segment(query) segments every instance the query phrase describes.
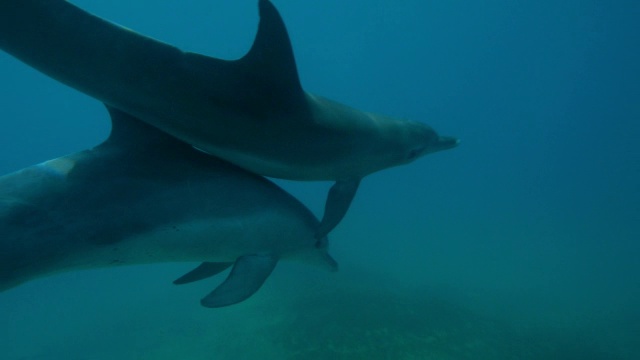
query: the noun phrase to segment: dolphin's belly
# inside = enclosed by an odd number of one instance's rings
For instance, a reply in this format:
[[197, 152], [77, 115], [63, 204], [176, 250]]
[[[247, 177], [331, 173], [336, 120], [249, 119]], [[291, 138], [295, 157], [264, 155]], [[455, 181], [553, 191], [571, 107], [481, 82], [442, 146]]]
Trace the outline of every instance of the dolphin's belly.
[[0, 240], [0, 291], [16, 286], [29, 280], [62, 272], [114, 266], [174, 262], [232, 262], [245, 254], [276, 254], [285, 258], [303, 247], [312, 246], [313, 230], [300, 218], [278, 211], [278, 207], [226, 217], [211, 216], [192, 219], [186, 218], [179, 222], [160, 222], [141, 231], [129, 225], [129, 221], [137, 221], [128, 217], [125, 222], [113, 213], [112, 218], [100, 218], [101, 225], [82, 218], [69, 219], [66, 223], [46, 209], [30, 204], [11, 202], [11, 215], [0, 218], [0, 230], [3, 236]]
[[264, 153], [258, 152], [252, 152], [240, 149], [226, 148], [219, 147], [209, 142], [203, 142], [201, 147], [203, 151], [228, 161], [240, 167], [253, 173], [275, 178], [293, 180], [313, 181], [334, 180], [336, 164], [332, 163], [321, 164], [317, 163], [311, 165], [302, 163], [298, 164], [287, 160], [286, 155], [279, 158], [266, 157]]
[[202, 218], [171, 224], [164, 224], [147, 232], [126, 237], [120, 242], [111, 246], [103, 252], [112, 258], [106, 261], [127, 264], [200, 261], [219, 262], [232, 262], [242, 255], [272, 253], [285, 255], [301, 247], [310, 246], [303, 239], [312, 239], [312, 228], [286, 214], [271, 210], [240, 216], [219, 218], [215, 217]]
[[96, 250], [97, 257], [96, 261], [105, 265], [112, 264], [137, 264], [167, 262], [189, 262], [196, 261], [233, 262], [242, 253], [243, 237], [243, 225], [239, 219], [232, 218], [228, 219], [207, 219], [197, 220], [175, 224], [164, 224], [147, 232], [125, 237], [118, 243]]

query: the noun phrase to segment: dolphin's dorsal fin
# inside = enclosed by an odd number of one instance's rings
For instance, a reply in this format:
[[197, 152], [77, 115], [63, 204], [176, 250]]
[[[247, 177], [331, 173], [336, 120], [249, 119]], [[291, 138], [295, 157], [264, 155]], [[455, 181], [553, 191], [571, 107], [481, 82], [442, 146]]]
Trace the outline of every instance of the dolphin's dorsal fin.
[[164, 149], [168, 149], [175, 152], [183, 148], [190, 149], [190, 146], [133, 116], [120, 110], [105, 104], [110, 116], [112, 126], [110, 134], [107, 140], [100, 146], [108, 146], [113, 145], [130, 150], [138, 149], [142, 151], [147, 151], [151, 147], [156, 154]]
[[255, 80], [257, 85], [263, 86], [266, 94], [277, 104], [284, 105], [303, 100], [296, 97], [303, 96], [303, 90], [300, 82], [291, 42], [284, 22], [278, 11], [269, 0], [259, 0], [259, 6], [260, 20], [256, 37], [250, 50], [244, 57], [239, 60]]
[[291, 43], [284, 23], [276, 8], [267, 0], [259, 0], [260, 20], [256, 37], [252, 46], [248, 53], [240, 59], [232, 61], [218, 59], [194, 53], [184, 53], [184, 69], [197, 83], [199, 79], [207, 79], [211, 82], [206, 85], [205, 92], [211, 102], [220, 107], [243, 112], [258, 118], [267, 118], [274, 114], [296, 114], [306, 110], [305, 94], [300, 83]]

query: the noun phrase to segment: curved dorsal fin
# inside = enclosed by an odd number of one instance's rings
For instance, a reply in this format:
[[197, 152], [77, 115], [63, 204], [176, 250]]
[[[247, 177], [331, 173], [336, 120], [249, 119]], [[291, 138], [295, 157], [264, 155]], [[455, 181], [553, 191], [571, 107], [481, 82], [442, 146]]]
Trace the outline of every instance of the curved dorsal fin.
[[121, 148], [127, 148], [131, 150], [139, 149], [143, 151], [148, 151], [152, 146], [154, 153], [168, 148], [172, 151], [182, 148], [190, 148], [189, 145], [175, 138], [131, 115], [120, 110], [105, 104], [110, 116], [112, 126], [110, 134], [106, 141], [101, 144], [106, 146], [115, 145]]
[[252, 46], [248, 53], [239, 60], [251, 75], [258, 86], [264, 86], [271, 98], [277, 104], [290, 103], [296, 101], [295, 97], [303, 95], [303, 91], [298, 74], [291, 42], [284, 22], [278, 11], [269, 0], [259, 0], [259, 8], [260, 20], [256, 37]]
[[269, 117], [270, 114], [295, 113], [305, 109], [305, 95], [300, 83], [290, 40], [284, 23], [277, 10], [269, 0], [259, 0], [260, 19], [257, 34], [251, 48], [247, 54], [238, 60], [230, 61], [218, 59], [194, 53], [185, 53], [184, 69], [193, 79], [207, 79], [206, 92], [210, 101], [216, 105], [237, 112], [243, 112], [259, 118]]

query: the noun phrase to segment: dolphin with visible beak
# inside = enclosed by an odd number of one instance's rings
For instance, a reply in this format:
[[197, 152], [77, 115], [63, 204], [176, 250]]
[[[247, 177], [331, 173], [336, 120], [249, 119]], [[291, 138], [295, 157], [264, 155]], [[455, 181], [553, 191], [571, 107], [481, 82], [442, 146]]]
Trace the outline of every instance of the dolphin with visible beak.
[[379, 170], [411, 162], [426, 154], [455, 147], [458, 139], [438, 135], [433, 129], [424, 124], [361, 111], [304, 91], [300, 83], [290, 40], [282, 18], [269, 0], [259, 0], [260, 21], [255, 41], [247, 54], [238, 60], [228, 61], [183, 51], [92, 15], [63, 0], [0, 0], [0, 48], [49, 76], [160, 129], [200, 149], [260, 175], [293, 180], [333, 180], [337, 182], [330, 190], [322, 223], [318, 229], [318, 239], [327, 234], [344, 216], [363, 177]]
[[281, 259], [300, 260], [318, 264], [332, 270], [337, 269], [337, 264], [327, 253], [327, 238], [316, 239], [317, 220], [305, 206], [270, 181], [198, 150], [116, 109], [110, 109], [113, 127], [110, 137], [102, 144], [92, 149], [49, 161], [0, 177], [0, 291], [6, 290], [33, 279], [65, 271], [121, 265], [166, 262], [205, 262], [174, 282], [180, 284], [208, 278], [232, 266], [231, 272], [224, 282], [201, 301], [203, 305], [209, 307], [227, 306], [244, 300], [257, 291]]

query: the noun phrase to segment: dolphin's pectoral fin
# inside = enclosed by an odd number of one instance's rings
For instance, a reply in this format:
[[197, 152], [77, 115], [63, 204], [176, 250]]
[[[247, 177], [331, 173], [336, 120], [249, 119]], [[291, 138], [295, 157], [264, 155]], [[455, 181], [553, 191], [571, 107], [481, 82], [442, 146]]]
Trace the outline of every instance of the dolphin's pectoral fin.
[[316, 233], [316, 238], [321, 239], [337, 226], [347, 212], [358, 188], [361, 178], [342, 181], [338, 181], [331, 187], [326, 201], [324, 214]]
[[225, 270], [233, 264], [229, 262], [204, 262], [197, 267], [186, 274], [177, 279], [172, 283], [179, 285], [193, 282], [201, 280], [215, 275]]
[[206, 307], [214, 308], [226, 306], [238, 303], [248, 298], [258, 290], [276, 266], [278, 258], [270, 255], [246, 255], [237, 259], [229, 275], [225, 281], [209, 294], [201, 300], [201, 304]]

